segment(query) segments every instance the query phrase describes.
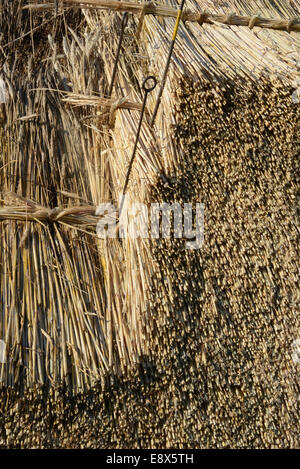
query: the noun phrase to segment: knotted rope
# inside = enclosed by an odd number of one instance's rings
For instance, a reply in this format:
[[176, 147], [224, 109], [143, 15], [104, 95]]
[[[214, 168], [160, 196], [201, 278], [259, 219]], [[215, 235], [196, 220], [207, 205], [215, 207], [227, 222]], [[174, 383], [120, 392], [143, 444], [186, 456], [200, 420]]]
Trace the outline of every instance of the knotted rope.
[[21, 205], [10, 205], [0, 208], [0, 221], [14, 220], [17, 221], [38, 221], [43, 223], [64, 222], [68, 224], [79, 225], [96, 225], [99, 217], [96, 216], [96, 207], [92, 206], [77, 206], [65, 208], [66, 207], [56, 207], [52, 209], [44, 207], [37, 203], [12, 192], [9, 192], [4, 195], [8, 199], [13, 199], [24, 203]]
[[260, 17], [257, 15], [253, 15], [250, 20], [248, 25], [249, 29], [251, 29], [252, 30], [257, 22], [257, 19]]

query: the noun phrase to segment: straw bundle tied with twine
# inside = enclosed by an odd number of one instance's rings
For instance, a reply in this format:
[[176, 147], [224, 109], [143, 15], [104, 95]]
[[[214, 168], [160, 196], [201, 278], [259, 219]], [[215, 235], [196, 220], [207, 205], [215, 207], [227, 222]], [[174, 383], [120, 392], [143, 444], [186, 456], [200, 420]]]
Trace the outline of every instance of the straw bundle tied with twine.
[[[188, 0], [154, 127], [150, 123], [158, 92], [154, 91], [149, 98], [128, 189], [130, 202], [205, 203], [205, 241], [201, 250], [187, 251], [184, 239], [97, 239], [95, 208], [104, 201], [116, 204], [125, 180], [139, 120], [142, 98], [140, 83], [150, 73], [161, 81], [179, 5], [173, 0], [162, 6], [103, 1], [59, 2], [56, 16], [53, 2], [28, 5], [19, 0], [15, 16], [18, 38], [9, 29], [5, 30], [5, 44], [13, 42], [13, 50], [25, 43], [34, 64], [43, 50], [38, 68], [28, 65], [26, 76], [19, 76], [8, 47], [1, 60], [7, 99], [4, 105], [0, 159], [1, 209], [0, 338], [6, 342], [7, 362], [0, 364], [1, 412], [6, 418], [0, 434], [0, 445], [27, 447], [114, 447], [118, 448], [247, 447], [299, 447], [298, 421], [299, 365], [294, 359], [292, 345], [300, 335], [297, 294], [299, 245], [299, 122], [298, 83], [300, 71], [299, 9], [294, 1], [230, 1], [230, 11], [225, 3]], [[116, 11], [130, 11], [128, 28], [125, 33], [112, 96], [107, 98], [122, 21]], [[110, 122], [102, 114], [121, 101]], [[80, 15], [69, 27], [67, 18], [75, 10]], [[12, 6], [3, 1], [3, 22]], [[47, 45], [40, 45], [43, 27], [48, 35]], [[54, 21], [35, 30], [44, 20]], [[21, 31], [21, 9], [25, 28]]]

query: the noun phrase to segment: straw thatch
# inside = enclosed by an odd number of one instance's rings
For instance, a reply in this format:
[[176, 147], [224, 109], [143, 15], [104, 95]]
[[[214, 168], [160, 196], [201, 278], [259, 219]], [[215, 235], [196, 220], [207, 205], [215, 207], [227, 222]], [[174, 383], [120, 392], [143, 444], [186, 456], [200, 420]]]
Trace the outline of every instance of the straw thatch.
[[[0, 444], [5, 447], [260, 447], [297, 447], [300, 442], [297, 428], [299, 363], [292, 359], [292, 343], [300, 336], [297, 288], [299, 169], [300, 38], [297, 29], [300, 12], [295, 2], [187, 1], [187, 8], [197, 21], [187, 21], [180, 28], [166, 85], [154, 128], [149, 125], [157, 93], [150, 94], [128, 192], [131, 201], [201, 202], [205, 204], [205, 242], [199, 251], [185, 250], [185, 240], [98, 240], [95, 234], [97, 204], [108, 201], [117, 202], [125, 180], [139, 118], [142, 95], [139, 84], [149, 74], [161, 77], [175, 21], [175, 1], [166, 2], [165, 15], [146, 14], [140, 24], [138, 14], [130, 17], [112, 98], [105, 98], [110, 82], [120, 27], [120, 16], [103, 9], [104, 1], [86, 1], [58, 2], [58, 8], [43, 2], [34, 2], [42, 7], [21, 9], [25, 2], [2, 2], [2, 90], [0, 171], [1, 207], [0, 338], [6, 341], [8, 361], [0, 366], [2, 422]], [[23, 46], [33, 57], [28, 65], [21, 53]], [[14, 29], [8, 19], [13, 7], [16, 20]], [[268, 20], [259, 24], [250, 20], [259, 16]], [[284, 31], [272, 29], [280, 23]]]

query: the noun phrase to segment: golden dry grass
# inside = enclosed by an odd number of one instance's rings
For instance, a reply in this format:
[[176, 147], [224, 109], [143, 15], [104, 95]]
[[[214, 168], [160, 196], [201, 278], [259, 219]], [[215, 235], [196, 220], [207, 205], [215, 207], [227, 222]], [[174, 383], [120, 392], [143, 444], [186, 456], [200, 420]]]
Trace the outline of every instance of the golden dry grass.
[[[201, 25], [191, 21], [181, 25], [155, 128], [149, 126], [157, 92], [150, 95], [128, 193], [131, 201], [198, 201], [206, 203], [205, 247], [198, 252], [186, 252], [181, 241], [115, 240], [99, 241], [95, 236], [95, 206], [108, 200], [116, 204], [124, 183], [139, 119], [142, 94], [139, 85], [149, 73], [161, 78], [175, 21], [175, 1], [167, 2], [166, 17], [146, 15], [138, 41], [134, 36], [140, 18], [132, 16], [126, 33], [114, 93], [109, 103], [104, 99], [109, 86], [120, 27], [120, 15], [92, 8], [82, 9], [76, 21], [68, 23], [72, 10], [59, 8], [55, 15], [47, 2], [41, 12], [23, 9], [25, 21], [20, 22], [22, 1], [12, 7], [3, 1], [5, 19], [15, 7], [16, 28], [6, 27], [1, 63], [8, 99], [2, 110], [0, 165], [1, 208], [0, 337], [7, 342], [9, 362], [0, 366], [1, 382], [15, 387], [15, 391], [2, 390], [3, 413], [19, 403], [17, 388], [25, 388], [27, 403], [37, 417], [31, 421], [19, 408], [22, 423], [12, 432], [13, 419], [7, 414], [1, 445], [72, 447], [84, 446], [119, 447], [297, 447], [297, 427], [298, 370], [291, 358], [291, 342], [299, 336], [299, 315], [297, 295], [298, 221], [297, 217], [299, 137], [299, 106], [291, 99], [300, 76], [299, 60], [300, 38], [290, 23], [291, 32], [273, 30], [269, 21], [263, 28], [223, 24], [233, 10], [239, 18], [281, 18], [286, 30], [290, 20], [300, 14], [295, 2], [206, 2], [189, 0], [186, 7], [194, 11], [211, 10], [210, 21]], [[32, 66], [22, 59], [20, 43], [32, 54]], [[66, 389], [77, 395], [70, 405], [65, 403]], [[54, 385], [46, 397], [37, 384]], [[108, 122], [111, 105], [122, 102], [112, 118]], [[13, 65], [13, 54], [17, 51], [19, 68]], [[68, 418], [60, 417], [61, 407]]]

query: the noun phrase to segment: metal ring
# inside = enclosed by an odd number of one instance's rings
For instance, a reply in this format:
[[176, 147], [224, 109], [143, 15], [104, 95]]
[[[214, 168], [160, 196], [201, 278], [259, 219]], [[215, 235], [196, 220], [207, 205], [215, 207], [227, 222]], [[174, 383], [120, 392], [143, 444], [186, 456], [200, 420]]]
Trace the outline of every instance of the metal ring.
[[[156, 87], [157, 83], [157, 79], [153, 76], [149, 76], [143, 81], [142, 88], [146, 93], [150, 92]], [[152, 80], [153, 82], [154, 83], [150, 86], [147, 86], [147, 82]]]
[[125, 12], [122, 19], [122, 27], [123, 29], [127, 26], [128, 22], [128, 14], [129, 13]]

